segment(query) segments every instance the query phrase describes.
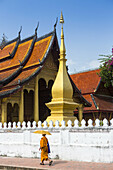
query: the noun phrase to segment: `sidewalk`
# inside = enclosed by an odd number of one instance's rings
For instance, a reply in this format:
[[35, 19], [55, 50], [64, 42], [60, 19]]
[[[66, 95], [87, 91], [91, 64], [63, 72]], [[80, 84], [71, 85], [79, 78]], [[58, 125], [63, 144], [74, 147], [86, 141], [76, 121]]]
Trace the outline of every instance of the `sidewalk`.
[[53, 165], [51, 166], [48, 165], [48, 162], [45, 162], [45, 165], [40, 165], [40, 161], [39, 159], [29, 158], [23, 158], [7, 157], [0, 157], [0, 169], [3, 170], [3, 169], [6, 170], [6, 169], [11, 170], [113, 170], [113, 163], [95, 163], [83, 162], [69, 161], [57, 160], [53, 160]]

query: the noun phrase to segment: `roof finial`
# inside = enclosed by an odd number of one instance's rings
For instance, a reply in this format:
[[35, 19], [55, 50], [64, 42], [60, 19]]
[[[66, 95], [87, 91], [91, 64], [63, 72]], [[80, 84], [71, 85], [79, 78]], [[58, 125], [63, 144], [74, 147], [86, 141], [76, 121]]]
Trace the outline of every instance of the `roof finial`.
[[35, 30], [35, 35], [37, 35], [37, 30], [39, 26], [39, 21]]
[[64, 44], [64, 39], [63, 26], [64, 21], [62, 13], [62, 10], [61, 12], [60, 23], [62, 24], [61, 31], [61, 39], [60, 52], [60, 58], [65, 58], [66, 54], [65, 43]]
[[64, 21], [62, 11], [61, 12], [60, 23], [62, 23], [63, 25]]
[[18, 35], [20, 39], [20, 34], [22, 30], [22, 26], [21, 25], [20, 30], [18, 34]]
[[58, 21], [58, 17], [57, 16], [56, 21], [54, 25], [54, 29], [55, 31], [56, 27]]

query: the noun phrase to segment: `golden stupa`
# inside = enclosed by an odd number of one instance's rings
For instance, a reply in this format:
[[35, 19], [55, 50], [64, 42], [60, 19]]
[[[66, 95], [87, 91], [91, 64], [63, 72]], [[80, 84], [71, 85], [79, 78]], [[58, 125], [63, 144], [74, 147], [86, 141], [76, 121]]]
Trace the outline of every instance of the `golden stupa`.
[[64, 21], [63, 16], [61, 11], [60, 23], [62, 24], [61, 31], [61, 39], [60, 54], [59, 65], [59, 69], [54, 83], [52, 89], [52, 98], [51, 102], [47, 103], [46, 102], [47, 107], [51, 110], [51, 116], [48, 117], [46, 121], [49, 122], [51, 119], [55, 124], [55, 122], [57, 119], [60, 123], [63, 120], [67, 123], [68, 120], [71, 120], [72, 122], [77, 118], [73, 116], [73, 112], [75, 109], [79, 104], [74, 102], [73, 99], [73, 90], [72, 85], [69, 78], [66, 67], [66, 63], [67, 59], [65, 58], [66, 54], [66, 51], [64, 41], [63, 25]]

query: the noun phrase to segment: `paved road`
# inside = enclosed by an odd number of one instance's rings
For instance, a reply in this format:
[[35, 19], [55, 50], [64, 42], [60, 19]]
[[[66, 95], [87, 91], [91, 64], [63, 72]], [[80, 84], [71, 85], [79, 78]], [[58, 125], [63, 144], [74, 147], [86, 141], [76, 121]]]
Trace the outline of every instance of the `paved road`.
[[[53, 165], [51, 166], [48, 165], [48, 162], [45, 162], [45, 165], [40, 165], [40, 161], [39, 159], [29, 158], [23, 158], [7, 157], [0, 157], [0, 168], [1, 170], [3, 169], [7, 169], [14, 170], [12, 169], [20, 170], [24, 170], [22, 169], [29, 170], [45, 170], [43, 169], [50, 170], [113, 170], [113, 163], [93, 163], [83, 162], [69, 161], [57, 160], [53, 160]], [[3, 167], [8, 167], [6, 168]]]

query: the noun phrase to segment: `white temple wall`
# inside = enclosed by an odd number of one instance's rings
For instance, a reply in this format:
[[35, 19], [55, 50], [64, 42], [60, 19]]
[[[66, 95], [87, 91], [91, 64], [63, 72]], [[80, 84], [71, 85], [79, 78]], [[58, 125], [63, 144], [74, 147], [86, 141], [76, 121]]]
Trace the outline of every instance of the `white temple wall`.
[[63, 121], [62, 126], [63, 127], [58, 127], [58, 125], [54, 127], [53, 128], [52, 124], [48, 127], [47, 128], [47, 123], [46, 121], [44, 125], [42, 128], [40, 122], [38, 127], [35, 126], [35, 125], [31, 127], [30, 123], [27, 124], [27, 128], [25, 124], [24, 123], [21, 127], [13, 125], [13, 128], [9, 127], [5, 126], [1, 126], [0, 131], [0, 155], [3, 156], [25, 157], [40, 158], [39, 147], [41, 136], [42, 135], [33, 133], [35, 131], [41, 129], [45, 130], [49, 130], [52, 134], [53, 135], [47, 135], [48, 140], [49, 140], [51, 151], [50, 157], [54, 159], [71, 160], [77, 161], [96, 162], [113, 162], [113, 125], [109, 126], [104, 122], [104, 126], [94, 126], [90, 127], [82, 125], [81, 127], [76, 127], [78, 126], [71, 127], [71, 124], [68, 124], [68, 127], [65, 127], [65, 123]]

